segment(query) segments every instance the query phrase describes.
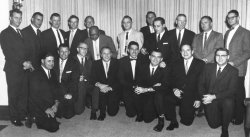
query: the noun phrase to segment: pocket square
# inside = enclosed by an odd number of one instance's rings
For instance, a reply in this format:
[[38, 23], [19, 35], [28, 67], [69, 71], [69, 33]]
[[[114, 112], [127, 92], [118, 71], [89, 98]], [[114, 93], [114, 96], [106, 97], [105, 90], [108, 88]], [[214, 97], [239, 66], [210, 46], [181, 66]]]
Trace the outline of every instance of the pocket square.
[[164, 42], [163, 45], [168, 44], [168, 42]]
[[71, 73], [73, 71], [66, 71], [66, 73]]

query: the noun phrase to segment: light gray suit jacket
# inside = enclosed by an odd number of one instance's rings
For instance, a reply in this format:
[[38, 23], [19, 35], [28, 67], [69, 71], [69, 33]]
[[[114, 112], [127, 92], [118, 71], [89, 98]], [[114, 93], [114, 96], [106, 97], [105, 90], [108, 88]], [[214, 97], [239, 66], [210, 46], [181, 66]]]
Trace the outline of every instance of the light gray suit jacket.
[[223, 40], [223, 36], [222, 34], [212, 30], [207, 40], [204, 45], [204, 49], [203, 46], [203, 35], [204, 33], [197, 34], [194, 38], [192, 45], [194, 50], [194, 56], [197, 58], [202, 59], [206, 58], [209, 64], [214, 62], [214, 58], [216, 49], [224, 46]]
[[[239, 27], [236, 31], [231, 40], [229, 44], [229, 53], [230, 57], [229, 58], [229, 62], [233, 62], [235, 67], [239, 70], [239, 76], [245, 76], [246, 74], [247, 66], [247, 62], [250, 57], [250, 31], [240, 26]], [[225, 42], [225, 46], [226, 48], [226, 43], [229, 32], [229, 29], [225, 34], [224, 38]]]

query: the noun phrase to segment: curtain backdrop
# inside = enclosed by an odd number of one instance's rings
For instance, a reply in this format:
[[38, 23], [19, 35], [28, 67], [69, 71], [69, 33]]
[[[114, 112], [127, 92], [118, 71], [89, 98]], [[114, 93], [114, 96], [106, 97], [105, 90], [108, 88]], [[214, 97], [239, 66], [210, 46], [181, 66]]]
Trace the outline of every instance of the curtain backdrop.
[[[31, 15], [35, 12], [38, 11], [44, 14], [44, 22], [41, 29], [42, 30], [49, 28], [49, 18], [52, 13], [57, 12], [61, 14], [62, 18], [62, 23], [61, 28], [66, 31], [68, 30], [67, 21], [68, 17], [73, 14], [77, 15], [80, 19], [79, 26], [80, 30], [84, 28], [84, 18], [89, 15], [93, 16], [95, 19], [95, 24], [100, 28], [106, 31], [106, 34], [112, 37], [116, 44], [116, 35], [122, 31], [121, 26], [121, 20], [124, 15], [128, 15], [132, 17], [133, 21], [133, 27], [138, 30], [142, 27], [146, 25], [145, 20], [145, 16], [148, 11], [152, 11], [156, 12], [157, 16], [163, 17], [166, 21], [166, 25], [168, 29], [172, 29], [174, 24], [175, 18], [179, 13], [183, 13], [187, 15], [187, 28], [199, 34], [199, 21], [202, 16], [207, 15], [211, 16], [213, 19], [213, 26], [214, 30], [220, 32], [224, 34], [227, 30], [226, 26], [224, 22], [226, 17], [227, 12], [232, 9], [238, 10], [240, 14], [240, 23], [244, 28], [250, 29], [250, 0], [24, 0], [22, 9], [23, 13], [23, 23], [21, 24], [21, 28], [27, 26], [30, 22]], [[248, 68], [248, 73], [246, 79], [246, 87], [248, 91], [250, 87], [249, 83], [249, 77], [250, 73]], [[9, 1], [12, 3], [12, 0]]]

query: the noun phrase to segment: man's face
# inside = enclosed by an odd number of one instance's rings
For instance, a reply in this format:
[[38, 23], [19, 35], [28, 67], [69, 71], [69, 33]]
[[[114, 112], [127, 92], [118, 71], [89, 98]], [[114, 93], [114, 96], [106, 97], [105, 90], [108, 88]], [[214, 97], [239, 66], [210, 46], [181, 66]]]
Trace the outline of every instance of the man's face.
[[228, 24], [232, 27], [233, 26], [237, 26], [235, 25], [239, 24], [239, 17], [236, 16], [235, 13], [229, 13], [227, 16], [227, 20]]
[[165, 24], [162, 24], [161, 21], [154, 21], [154, 28], [157, 34], [159, 34], [164, 31], [165, 27]]
[[201, 21], [201, 27], [204, 32], [206, 32], [212, 29], [212, 22], [206, 18], [203, 18]]
[[228, 56], [226, 51], [217, 51], [215, 56], [217, 64], [220, 66], [223, 66], [227, 64], [229, 57], [230, 56]]
[[184, 29], [186, 25], [186, 18], [183, 16], [179, 16], [178, 18], [177, 16], [176, 22], [178, 30], [179, 29]]
[[59, 52], [59, 57], [63, 60], [67, 59], [70, 53], [69, 48], [67, 47], [60, 47]]
[[193, 55], [193, 51], [189, 45], [183, 45], [181, 50], [181, 54], [182, 56], [185, 60], [190, 59]]
[[151, 26], [153, 26], [153, 22], [156, 17], [155, 18], [154, 14], [151, 13], [147, 15], [146, 19], [147, 23]]
[[122, 25], [125, 30], [130, 30], [132, 27], [132, 21], [128, 18], [124, 18], [122, 22]]
[[88, 49], [88, 48], [87, 44], [83, 43], [82, 43], [78, 46], [77, 50], [79, 55], [82, 55], [80, 56], [85, 57], [87, 53]]
[[61, 21], [60, 17], [57, 16], [53, 16], [51, 20], [50, 21], [52, 27], [58, 29], [59, 29], [61, 22]]
[[51, 70], [54, 66], [54, 57], [53, 56], [49, 56], [44, 59], [42, 59], [42, 66], [49, 70]]
[[102, 60], [106, 62], [110, 61], [112, 54], [110, 50], [108, 49], [103, 49], [101, 54]]
[[85, 27], [87, 28], [91, 28], [89, 27], [94, 26], [94, 20], [91, 18], [87, 18], [85, 23]]
[[131, 45], [129, 49], [128, 48], [129, 55], [133, 58], [137, 58], [139, 51], [139, 49], [137, 45]]
[[151, 65], [154, 66], [158, 66], [162, 60], [163, 59], [161, 53], [153, 51], [149, 57]]
[[71, 18], [69, 22], [68, 23], [70, 29], [77, 29], [78, 27], [78, 25], [79, 21], [75, 18]]
[[43, 22], [43, 16], [37, 15], [35, 17], [31, 19], [31, 23], [37, 28], [40, 28]]
[[14, 12], [13, 14], [14, 15], [9, 18], [10, 22], [11, 25], [17, 28], [19, 27], [22, 21], [22, 14]]
[[91, 29], [89, 32], [90, 38], [95, 41], [96, 40], [99, 38], [99, 31], [95, 29]]

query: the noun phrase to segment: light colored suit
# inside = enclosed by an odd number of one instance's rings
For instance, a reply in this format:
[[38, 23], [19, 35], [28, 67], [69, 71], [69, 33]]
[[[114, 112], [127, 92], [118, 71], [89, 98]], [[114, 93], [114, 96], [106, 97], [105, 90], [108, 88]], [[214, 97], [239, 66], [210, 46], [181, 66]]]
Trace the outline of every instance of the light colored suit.
[[128, 45], [130, 41], [134, 41], [138, 43], [139, 45], [139, 49], [141, 49], [144, 41], [143, 34], [140, 32], [136, 30], [132, 29], [128, 36], [128, 40], [126, 42], [126, 32], [124, 31], [119, 34], [118, 34], [117, 38], [118, 46], [118, 59], [128, 55], [127, 52], [126, 53], [128, 47], [126, 47], [126, 48], [125, 50], [125, 46], [129, 46]]
[[214, 61], [214, 56], [216, 49], [217, 49], [224, 46], [223, 40], [223, 36], [222, 34], [215, 31], [211, 31], [211, 32], [207, 40], [204, 44], [204, 49], [203, 46], [203, 36], [204, 32], [196, 35], [194, 38], [192, 45], [194, 50], [194, 56], [197, 58], [202, 59], [206, 58], [208, 63], [213, 63]]
[[[99, 37], [99, 50], [102, 51], [100, 50], [104, 47], [108, 47], [110, 48], [112, 53], [112, 57], [115, 58], [117, 57], [117, 52], [113, 41], [112, 38], [106, 35], [102, 35], [102, 33]], [[85, 41], [85, 42], [88, 46], [88, 55], [92, 61], [93, 59], [94, 61], [94, 54], [93, 43], [91, 39], [89, 38], [88, 37]]]
[[[239, 27], [236, 31], [231, 40], [229, 44], [229, 62], [233, 62], [235, 67], [239, 70], [239, 75], [240, 77], [244, 77], [246, 74], [247, 66], [247, 62], [250, 57], [250, 31], [240, 26]], [[225, 34], [225, 40], [226, 42], [229, 33], [229, 29]], [[225, 45], [226, 47], [226, 43], [225, 41]]]

